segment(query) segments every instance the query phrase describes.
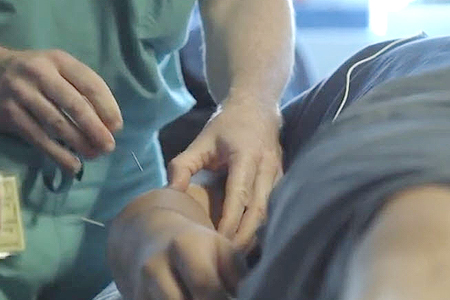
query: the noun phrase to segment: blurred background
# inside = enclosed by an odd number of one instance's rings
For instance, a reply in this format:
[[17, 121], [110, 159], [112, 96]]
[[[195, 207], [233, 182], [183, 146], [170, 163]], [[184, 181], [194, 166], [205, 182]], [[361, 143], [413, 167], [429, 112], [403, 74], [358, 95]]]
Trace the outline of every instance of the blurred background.
[[[423, 31], [431, 37], [450, 35], [450, 0], [293, 0], [296, 16], [296, 63], [292, 78], [281, 100], [282, 105], [329, 75], [350, 56], [368, 45], [385, 40], [406, 37], [418, 34]], [[183, 150], [200, 131], [211, 115], [216, 109], [216, 105], [208, 93], [204, 76], [201, 52], [201, 32], [198, 11], [193, 14], [188, 43], [181, 51], [181, 60], [183, 73], [188, 89], [197, 101], [196, 106], [188, 113], [165, 127], [160, 133], [162, 148], [167, 162]]]
[[366, 45], [383, 40], [413, 35], [423, 31], [432, 36], [450, 35], [450, 0], [293, 0], [296, 11], [297, 37], [298, 48], [302, 49], [304, 60], [308, 67], [309, 77], [313, 84], [329, 74], [349, 56]]

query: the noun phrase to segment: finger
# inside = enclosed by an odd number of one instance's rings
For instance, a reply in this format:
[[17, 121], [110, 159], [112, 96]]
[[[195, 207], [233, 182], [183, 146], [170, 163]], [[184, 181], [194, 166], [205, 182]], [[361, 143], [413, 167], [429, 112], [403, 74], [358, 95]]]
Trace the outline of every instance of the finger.
[[87, 66], [65, 52], [59, 51], [54, 51], [52, 54], [53, 58], [57, 63], [60, 74], [78, 90], [81, 94], [85, 96], [93, 106], [103, 123], [113, 132], [122, 128], [123, 124], [123, 121], [119, 107], [109, 88], [102, 78]]
[[44, 97], [39, 91], [34, 88], [29, 86], [25, 81], [16, 80], [11, 88], [13, 89], [12, 93], [16, 98], [19, 103], [29, 111], [40, 124], [49, 130], [46, 134], [54, 135], [63, 140], [78, 153], [88, 157], [93, 157], [98, 154], [98, 150], [94, 149], [86, 138], [81, 133], [78, 128], [61, 113], [61, 111], [56, 108], [54, 104]]
[[242, 254], [237, 252], [233, 246], [228, 241], [222, 238], [218, 245], [218, 269], [219, 275], [228, 293], [235, 297], [237, 293], [237, 288], [239, 283], [244, 276], [248, 273], [248, 269], [247, 264], [245, 258]]
[[180, 288], [179, 284], [175, 278], [170, 266], [166, 256], [162, 259], [155, 259], [146, 265], [144, 277], [145, 279], [143, 283], [146, 286], [142, 287], [145, 295], [144, 299], [178, 300], [187, 299], [187, 297]]
[[[212, 299], [223, 300], [229, 299], [225, 289], [218, 274], [217, 265], [217, 258], [215, 255], [211, 255], [211, 250], [210, 245], [205, 245], [205, 247], [189, 247], [186, 243], [190, 243], [190, 241], [185, 241], [183, 246], [183, 242], [173, 245], [169, 251], [170, 259], [177, 273], [193, 299], [206, 300]], [[190, 249], [194, 249], [196, 251], [190, 251]]]
[[169, 187], [181, 191], [186, 191], [189, 185], [192, 176], [210, 164], [213, 159], [213, 154], [215, 151], [213, 144], [208, 140], [204, 140], [200, 143], [195, 141], [183, 152], [176, 157], [169, 163], [168, 170], [168, 175]]
[[268, 199], [271, 191], [272, 191], [278, 173], [279, 167], [278, 161], [275, 159], [264, 159], [259, 166], [254, 185], [254, 195], [253, 200], [249, 205], [242, 219], [236, 235], [233, 241], [238, 248], [249, 252], [254, 244], [256, 236], [255, 235], [256, 231], [261, 224], [266, 220]]
[[41, 82], [41, 87], [47, 97], [53, 101], [57, 107], [63, 111], [78, 127], [81, 132], [86, 135], [92, 145], [103, 151], [110, 152], [115, 148], [115, 142], [111, 133], [100, 118], [92, 105], [64, 78], [56, 72], [52, 73], [47, 73]]
[[247, 205], [251, 199], [253, 190], [253, 186], [257, 167], [257, 162], [254, 156], [250, 155], [239, 155], [231, 158], [225, 190], [225, 198], [223, 208], [221, 221], [219, 223], [218, 231], [231, 239], [234, 237], [237, 230], [243, 214]]
[[169, 188], [175, 189], [183, 192], [188, 189], [191, 178], [198, 170], [197, 164], [191, 162], [187, 162], [188, 159], [186, 158], [185, 154], [180, 154], [180, 155], [171, 160], [168, 166], [167, 172], [169, 185]]
[[12, 125], [15, 129], [15, 130], [22, 138], [40, 149], [56, 161], [66, 169], [76, 175], [81, 169], [81, 161], [69, 151], [51, 139], [47, 134], [26, 110], [14, 101], [7, 101], [7, 105], [6, 109], [11, 120]]

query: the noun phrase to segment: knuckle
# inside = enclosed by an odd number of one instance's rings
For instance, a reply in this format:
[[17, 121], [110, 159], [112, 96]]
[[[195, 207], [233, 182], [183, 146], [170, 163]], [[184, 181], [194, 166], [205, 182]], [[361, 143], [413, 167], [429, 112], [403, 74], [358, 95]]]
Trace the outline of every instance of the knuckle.
[[70, 116], [78, 120], [84, 116], [85, 116], [85, 111], [81, 104], [80, 103], [74, 99], [70, 99], [72, 100], [69, 100], [67, 105], [67, 109], [66, 109]]
[[245, 188], [240, 188], [238, 189], [237, 189], [235, 193], [236, 193], [236, 197], [239, 202], [242, 206], [246, 206], [249, 202], [249, 201], [251, 194], [249, 190]]
[[59, 135], [61, 135], [64, 131], [66, 123], [66, 119], [65, 121], [64, 117], [61, 116], [59, 117], [55, 117], [50, 123], [52, 129]]
[[2, 110], [4, 114], [7, 121], [12, 122], [16, 121], [17, 116], [15, 103], [11, 100], [7, 100], [2, 103]]
[[258, 219], [263, 221], [266, 220], [267, 216], [267, 207], [263, 205], [259, 205], [255, 207], [255, 212], [256, 216]]
[[28, 98], [28, 93], [26, 85], [22, 84], [17, 78], [11, 78], [9, 79], [8, 80], [8, 88], [12, 96], [20, 99], [23, 100]]
[[1, 66], [4, 71], [4, 73], [12, 72], [16, 72], [21, 66], [23, 62], [22, 58], [19, 56], [14, 54], [12, 55], [4, 61], [2, 62], [2, 66]]
[[45, 76], [45, 70], [48, 64], [48, 63], [44, 57], [40, 56], [37, 56], [30, 58], [24, 62], [22, 66], [22, 70], [28, 75], [36, 79], [40, 79]]
[[66, 60], [69, 56], [70, 55], [66, 52], [60, 49], [53, 49], [51, 50], [50, 50], [46, 53], [49, 58], [57, 62], [60, 62]]
[[[89, 98], [97, 95], [97, 90], [96, 85], [92, 84], [92, 82], [90, 81], [83, 81], [83, 82], [78, 84], [80, 84], [80, 89], [85, 96]], [[107, 115], [108, 119], [112, 119], [111, 116]]]
[[168, 166], [170, 170], [174, 170], [180, 168], [183, 164], [183, 160], [181, 156], [182, 155], [178, 155], [170, 161]]
[[208, 151], [200, 153], [200, 157], [201, 161], [204, 165], [209, 164], [209, 163], [211, 159], [211, 153]]
[[1, 86], [2, 93], [7, 93], [12, 92], [12, 88], [15, 88], [17, 84], [18, 78], [17, 76], [12, 73], [14, 72], [6, 71], [3, 75], [1, 79], [0, 88]]
[[7, 73], [3, 75], [1, 80], [2, 90], [4, 91], [8, 91], [12, 93], [16, 91], [14, 90], [18, 87], [17, 83], [18, 81], [18, 77], [8, 72]]
[[256, 164], [260, 163], [261, 159], [264, 157], [264, 153], [260, 151], [256, 150], [255, 150], [251, 152], [250, 151], [252, 162]]

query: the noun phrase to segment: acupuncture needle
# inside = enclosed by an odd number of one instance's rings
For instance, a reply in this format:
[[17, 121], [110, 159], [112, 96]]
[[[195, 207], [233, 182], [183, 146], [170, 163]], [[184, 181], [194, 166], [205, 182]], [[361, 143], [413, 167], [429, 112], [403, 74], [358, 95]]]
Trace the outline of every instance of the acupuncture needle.
[[[80, 217], [80, 219], [84, 222], [101, 227], [105, 228], [105, 224], [85, 217]], [[142, 173], [143, 171], [143, 170], [142, 166], [139, 161], [137, 157], [133, 151], [131, 151], [131, 154], [137, 166]]]

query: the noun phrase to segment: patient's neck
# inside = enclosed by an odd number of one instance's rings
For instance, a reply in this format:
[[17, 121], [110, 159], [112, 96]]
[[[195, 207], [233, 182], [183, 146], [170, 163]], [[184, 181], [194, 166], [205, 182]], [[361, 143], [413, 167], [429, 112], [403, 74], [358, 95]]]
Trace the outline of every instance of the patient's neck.
[[439, 300], [449, 299], [450, 287], [450, 188], [436, 186], [425, 186], [407, 190], [396, 195], [386, 201], [386, 205], [374, 223], [354, 251], [348, 271], [348, 275], [341, 300]]

